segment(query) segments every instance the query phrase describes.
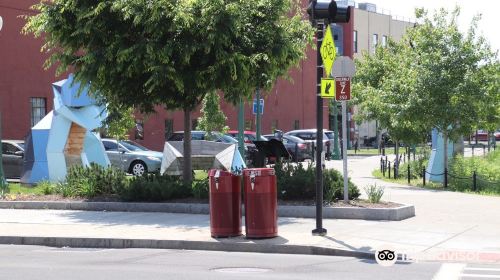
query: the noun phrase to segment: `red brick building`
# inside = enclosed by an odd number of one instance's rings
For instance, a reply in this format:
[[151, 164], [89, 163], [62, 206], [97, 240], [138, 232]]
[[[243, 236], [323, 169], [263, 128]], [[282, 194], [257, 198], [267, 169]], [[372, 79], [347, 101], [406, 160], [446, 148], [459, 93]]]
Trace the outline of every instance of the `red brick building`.
[[[43, 64], [47, 56], [39, 51], [43, 41], [20, 33], [26, 21], [19, 16], [31, 14], [29, 7], [38, 1], [32, 0], [0, 0], [0, 15], [3, 19], [3, 27], [0, 31], [0, 111], [2, 115], [3, 138], [8, 139], [23, 139], [32, 125], [39, 120], [52, 109], [52, 97], [51, 83], [64, 78], [55, 76], [55, 69], [43, 70]], [[299, 68], [291, 70], [290, 76], [293, 81], [278, 80], [276, 84], [271, 91], [265, 94], [264, 113], [262, 117], [262, 133], [271, 133], [274, 127], [285, 131], [301, 128], [316, 128], [316, 52], [308, 48], [307, 59], [300, 62]], [[170, 132], [183, 129], [183, 112], [168, 112], [158, 107], [157, 113], [140, 119], [144, 124], [144, 139], [137, 141], [155, 150], [162, 150], [165, 139]], [[353, 36], [354, 16], [349, 23], [342, 26], [343, 34], [342, 47], [344, 55], [353, 57]], [[237, 129], [237, 110], [231, 105], [224, 102], [221, 106], [228, 118], [228, 126], [233, 129]], [[255, 117], [252, 113], [250, 100], [245, 108], [245, 125], [247, 129], [255, 130]], [[324, 100], [324, 128], [329, 128], [329, 117], [328, 102]], [[199, 112], [192, 112], [193, 120], [199, 116]], [[303, 0], [304, 4], [309, 1]]]

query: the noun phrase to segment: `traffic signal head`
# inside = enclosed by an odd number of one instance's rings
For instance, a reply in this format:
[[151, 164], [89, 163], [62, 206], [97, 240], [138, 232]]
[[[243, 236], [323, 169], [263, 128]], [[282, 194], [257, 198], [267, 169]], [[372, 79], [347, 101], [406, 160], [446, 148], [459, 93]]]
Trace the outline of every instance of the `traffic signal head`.
[[[337, 3], [335, 1], [327, 2], [323, 2], [311, 1], [309, 7], [308, 5], [307, 11], [310, 16], [314, 16], [314, 19], [325, 19], [332, 23], [345, 23], [349, 22], [350, 16], [350, 10], [349, 6], [337, 6]], [[314, 9], [314, 15], [312, 14]]]

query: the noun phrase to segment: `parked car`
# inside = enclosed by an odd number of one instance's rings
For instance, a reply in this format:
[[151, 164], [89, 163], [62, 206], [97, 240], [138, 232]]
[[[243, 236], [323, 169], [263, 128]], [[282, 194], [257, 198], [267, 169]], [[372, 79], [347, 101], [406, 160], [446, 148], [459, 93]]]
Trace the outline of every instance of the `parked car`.
[[[472, 140], [476, 140], [476, 135], [478, 141], [488, 141], [488, 131], [484, 130], [477, 130], [477, 132], [471, 135], [472, 139]], [[500, 130], [498, 130], [493, 133], [496, 141], [500, 141]]]
[[[238, 141], [234, 138], [228, 135], [217, 132], [212, 132], [210, 138], [207, 132], [203, 131], [192, 131], [191, 134], [192, 140], [203, 140], [233, 144], [238, 144]], [[247, 165], [252, 164], [253, 154], [257, 151], [255, 145], [249, 143], [245, 143], [245, 161]], [[184, 131], [175, 131], [166, 141], [183, 141], [184, 137]]]
[[[282, 135], [281, 141], [292, 157], [292, 161], [303, 161], [307, 159], [312, 159], [311, 150], [311, 145], [305, 141], [300, 138], [294, 136], [288, 135]], [[274, 139], [281, 140], [273, 134], [263, 136], [269, 139]]]
[[[229, 135], [225, 135], [219, 132], [212, 132], [210, 137], [207, 132], [203, 131], [191, 131], [191, 136], [192, 140], [205, 140], [224, 143], [237, 144], [238, 142], [237, 140], [230, 136]], [[169, 141], [183, 141], [184, 137], [184, 131], [176, 131], [166, 140]]]
[[23, 169], [24, 145], [24, 141], [20, 140], [2, 140], [2, 162], [4, 174], [5, 178], [10, 178], [8, 179], [17, 178], [21, 178]]
[[112, 139], [102, 139], [105, 150], [112, 165], [113, 166], [133, 175], [137, 176], [141, 176], [149, 172], [156, 172], [160, 170], [163, 156], [163, 153], [151, 150], [142, 146], [139, 144], [129, 140], [119, 141]]
[[[256, 132], [252, 131], [244, 131], [244, 142], [250, 144], [254, 142], [252, 141], [257, 141]], [[232, 131], [228, 131], [226, 134], [236, 139], [237, 139], [238, 135], [239, 132], [236, 130], [230, 130]], [[269, 139], [267, 139], [261, 135], [261, 137], [260, 141], [266, 141]]]
[[[314, 146], [315, 144], [316, 146], [316, 137], [317, 129], [302, 129], [300, 130], [293, 130], [288, 132], [283, 135], [286, 135], [295, 136]], [[334, 144], [334, 135], [333, 131], [329, 130], [323, 130], [323, 151], [325, 151], [326, 155], [326, 157], [330, 157], [331, 155]]]

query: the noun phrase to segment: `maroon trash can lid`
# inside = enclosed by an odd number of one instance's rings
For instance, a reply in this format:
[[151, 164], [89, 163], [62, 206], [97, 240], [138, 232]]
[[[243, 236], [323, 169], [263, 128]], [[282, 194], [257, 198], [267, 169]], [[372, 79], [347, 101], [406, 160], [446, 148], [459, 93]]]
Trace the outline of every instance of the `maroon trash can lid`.
[[272, 168], [252, 168], [248, 169], [244, 169], [243, 173], [245, 177], [248, 177], [252, 175], [252, 174], [257, 177], [274, 176], [275, 176], [275, 170]]
[[[209, 169], [208, 176], [211, 177], [218, 177], [233, 176], [233, 174], [231, 172], [223, 170], [217, 169], [211, 169], [210, 171]], [[218, 175], [217, 173], [218, 171]]]

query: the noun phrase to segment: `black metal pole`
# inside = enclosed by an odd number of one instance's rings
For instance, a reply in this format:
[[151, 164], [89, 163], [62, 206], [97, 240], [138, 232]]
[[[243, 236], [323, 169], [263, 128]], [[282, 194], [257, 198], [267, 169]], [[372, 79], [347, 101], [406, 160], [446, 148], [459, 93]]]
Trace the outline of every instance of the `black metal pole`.
[[473, 173], [473, 191], [475, 191], [476, 193], [477, 189], [477, 174], [475, 170]]
[[448, 186], [448, 171], [446, 167], [445, 166], [444, 175], [444, 188], [447, 188]]
[[425, 175], [425, 168], [423, 168], [422, 171], [423, 184], [424, 188], [426, 184], [425, 177], [426, 173]]
[[[317, 124], [316, 147], [316, 228], [312, 232], [313, 235], [327, 235], [327, 230], [323, 228], [322, 223], [323, 192], [323, 180], [322, 176], [323, 172], [322, 162], [323, 134], [323, 100], [320, 95], [321, 93], [321, 79], [323, 76], [323, 70], [321, 54], [320, 53], [321, 45], [323, 38], [323, 29], [324, 27], [322, 22], [316, 21], [312, 17], [312, 25], [316, 28], [317, 52], [317, 77], [316, 81], [317, 107]], [[316, 1], [313, 1], [312, 12], [313, 17], [314, 17]]]
[[408, 162], [407, 171], [407, 178], [408, 184], [409, 186], [411, 182], [410, 181], [410, 166]]

